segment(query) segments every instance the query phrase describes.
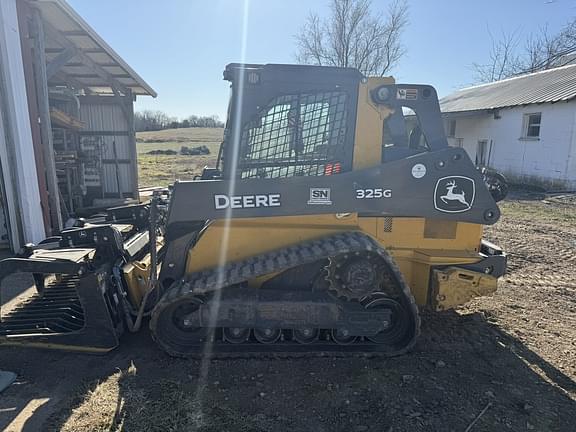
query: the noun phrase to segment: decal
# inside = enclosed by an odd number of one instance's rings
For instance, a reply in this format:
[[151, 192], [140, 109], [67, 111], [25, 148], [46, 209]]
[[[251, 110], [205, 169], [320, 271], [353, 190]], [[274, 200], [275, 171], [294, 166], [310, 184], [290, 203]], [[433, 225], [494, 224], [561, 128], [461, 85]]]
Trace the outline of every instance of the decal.
[[418, 98], [418, 89], [402, 88], [398, 88], [397, 91], [397, 99], [400, 100], [417, 100]]
[[419, 179], [425, 176], [426, 174], [426, 167], [424, 164], [418, 163], [413, 166], [411, 172], [413, 177], [417, 179]]
[[258, 84], [260, 80], [260, 77], [258, 73], [254, 72], [250, 72], [248, 75], [248, 82], [251, 84]]
[[435, 208], [439, 211], [449, 213], [457, 213], [467, 211], [471, 209], [475, 198], [475, 183], [473, 179], [462, 176], [447, 176], [439, 179], [436, 184], [434, 195], [434, 202]]
[[309, 199], [307, 203], [310, 205], [332, 205], [332, 202], [330, 198], [331, 192], [331, 188], [310, 188], [310, 194]]
[[374, 188], [368, 188], [364, 189], [356, 189], [356, 199], [371, 199], [388, 198], [392, 198], [392, 189]]
[[238, 195], [230, 196], [223, 194], [214, 194], [215, 209], [219, 210], [228, 208], [235, 209], [269, 207], [281, 207], [280, 194], [268, 194], [246, 195]]

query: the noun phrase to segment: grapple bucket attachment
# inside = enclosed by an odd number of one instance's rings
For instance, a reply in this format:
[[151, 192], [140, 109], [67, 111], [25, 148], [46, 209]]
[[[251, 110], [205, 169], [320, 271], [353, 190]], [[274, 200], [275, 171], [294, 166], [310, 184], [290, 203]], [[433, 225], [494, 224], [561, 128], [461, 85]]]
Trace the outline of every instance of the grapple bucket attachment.
[[[29, 258], [11, 258], [0, 261], [0, 295], [3, 287], [10, 281], [15, 273], [23, 273], [17, 277], [22, 283], [27, 279], [34, 282], [35, 291], [13, 307], [0, 312], [0, 344], [9, 345], [31, 346], [93, 352], [105, 352], [117, 347], [123, 321], [114, 316], [116, 310], [111, 303], [114, 299], [109, 286], [110, 276], [110, 266], [106, 264], [94, 269], [91, 259], [94, 249], [87, 249], [36, 250]], [[26, 272], [33, 277], [25, 278]]]

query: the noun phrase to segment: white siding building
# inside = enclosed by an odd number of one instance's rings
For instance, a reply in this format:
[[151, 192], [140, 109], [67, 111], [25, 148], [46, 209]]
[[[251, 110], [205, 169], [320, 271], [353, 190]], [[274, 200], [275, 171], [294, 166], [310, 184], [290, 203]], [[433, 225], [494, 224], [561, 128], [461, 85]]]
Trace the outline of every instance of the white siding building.
[[576, 190], [576, 65], [571, 65], [460, 90], [442, 99], [440, 103], [445, 121], [449, 143], [466, 149], [473, 161], [480, 165], [489, 166], [503, 173], [513, 181], [540, 186], [556, 190]]

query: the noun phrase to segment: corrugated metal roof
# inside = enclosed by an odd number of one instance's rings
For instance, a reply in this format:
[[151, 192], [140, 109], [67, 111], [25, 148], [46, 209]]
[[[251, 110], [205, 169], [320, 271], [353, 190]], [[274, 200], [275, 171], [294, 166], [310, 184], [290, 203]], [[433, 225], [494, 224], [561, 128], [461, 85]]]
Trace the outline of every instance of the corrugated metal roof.
[[515, 77], [495, 82], [462, 89], [445, 97], [440, 100], [440, 105], [442, 112], [455, 112], [485, 110], [531, 104], [550, 103], [570, 100], [576, 97], [576, 64], [561, 67]]
[[[156, 97], [156, 92], [116, 53], [77, 12], [63, 0], [34, 0], [35, 5], [41, 10], [43, 20], [49, 28], [55, 29], [58, 33], [58, 37], [51, 36], [49, 31], [45, 31], [46, 35], [46, 57], [48, 62], [53, 60], [66, 49], [65, 45], [73, 44], [81, 54], [73, 57], [60, 68], [61, 73], [50, 80], [51, 84], [59, 84], [69, 78], [96, 94], [112, 94], [112, 83], [130, 89], [134, 95], [148, 95]], [[95, 67], [105, 74], [95, 73]]]

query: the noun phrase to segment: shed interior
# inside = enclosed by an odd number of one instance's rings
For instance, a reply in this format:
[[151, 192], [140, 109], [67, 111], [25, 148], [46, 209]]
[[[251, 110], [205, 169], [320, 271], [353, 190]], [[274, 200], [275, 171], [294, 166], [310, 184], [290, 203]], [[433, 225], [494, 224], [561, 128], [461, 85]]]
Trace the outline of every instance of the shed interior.
[[17, 6], [28, 101], [42, 206], [48, 236], [60, 231], [70, 218], [93, 213], [99, 209], [138, 200], [138, 185], [133, 103], [139, 95], [157, 96], [155, 92], [64, 0], [19, 0]]

